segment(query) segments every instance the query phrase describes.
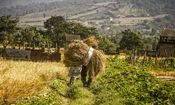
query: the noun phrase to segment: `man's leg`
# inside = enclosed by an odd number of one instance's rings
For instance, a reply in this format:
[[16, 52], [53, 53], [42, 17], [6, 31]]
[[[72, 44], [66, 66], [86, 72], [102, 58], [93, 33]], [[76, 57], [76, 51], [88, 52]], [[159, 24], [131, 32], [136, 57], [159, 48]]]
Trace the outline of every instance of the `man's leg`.
[[81, 77], [81, 81], [83, 82], [83, 86], [86, 87], [87, 85], [86, 81], [87, 71], [87, 67], [86, 66], [82, 66]]
[[70, 82], [69, 80], [68, 86], [69, 86], [73, 85], [75, 78], [73, 75], [71, 78], [70, 76]]
[[87, 87], [91, 87], [90, 86], [92, 82], [93, 78], [89, 78], [87, 83]]
[[95, 76], [94, 67], [94, 66], [93, 62], [90, 62], [90, 65], [88, 66], [90, 66], [88, 71], [89, 75], [88, 82], [87, 83], [87, 87], [91, 87], [90, 86]]

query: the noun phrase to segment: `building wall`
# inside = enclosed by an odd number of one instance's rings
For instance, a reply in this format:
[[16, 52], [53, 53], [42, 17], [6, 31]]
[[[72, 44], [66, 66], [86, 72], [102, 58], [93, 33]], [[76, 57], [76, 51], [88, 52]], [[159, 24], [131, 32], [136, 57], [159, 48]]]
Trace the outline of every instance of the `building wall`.
[[159, 43], [157, 47], [157, 56], [162, 57], [175, 57], [175, 44], [171, 44]]

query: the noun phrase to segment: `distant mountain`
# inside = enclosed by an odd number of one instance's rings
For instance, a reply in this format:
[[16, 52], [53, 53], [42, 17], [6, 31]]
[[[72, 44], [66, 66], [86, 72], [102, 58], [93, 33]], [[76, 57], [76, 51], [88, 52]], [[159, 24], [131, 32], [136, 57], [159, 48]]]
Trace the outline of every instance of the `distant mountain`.
[[[85, 7], [89, 6], [88, 10], [89, 9], [97, 7], [104, 5], [104, 9], [107, 11], [104, 13], [108, 14], [115, 15], [119, 13], [115, 11], [124, 12], [129, 15], [154, 15], [165, 13], [166, 14], [175, 14], [175, 0], [1, 0], [0, 3], [0, 16], [4, 15], [8, 15], [19, 16], [31, 13], [45, 11], [56, 9], [58, 8], [68, 10], [66, 9], [72, 8], [70, 9], [76, 10], [77, 8], [81, 10], [85, 5]], [[81, 8], [78, 7], [83, 7]], [[126, 12], [125, 10], [126, 8]]]
[[26, 5], [34, 3], [47, 3], [57, 1], [62, 1], [60, 0], [0, 0], [0, 5], [1, 9], [3, 7], [9, 7], [22, 5]]
[[50, 17], [51, 16], [56, 15], [60, 15], [65, 17], [70, 20], [75, 20], [84, 23], [85, 25], [89, 25], [94, 26], [105, 31], [111, 31], [108, 29], [117, 29], [119, 30], [129, 28], [137, 29], [142, 30], [146, 30], [146, 31], [154, 29], [158, 29], [166, 27], [170, 27], [175, 28], [175, 0], [1, 0], [0, 5], [0, 16], [5, 15], [20, 16], [20, 21], [22, 25], [27, 25], [42, 26], [44, 21]]

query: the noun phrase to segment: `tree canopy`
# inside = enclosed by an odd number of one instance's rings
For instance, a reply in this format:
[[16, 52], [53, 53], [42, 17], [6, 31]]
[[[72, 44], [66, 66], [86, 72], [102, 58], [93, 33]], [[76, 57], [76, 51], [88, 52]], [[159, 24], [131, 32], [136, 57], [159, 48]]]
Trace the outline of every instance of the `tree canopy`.
[[14, 34], [17, 30], [17, 26], [18, 20], [15, 18], [10, 17], [12, 16], [4, 16], [0, 17], [0, 43], [5, 47], [9, 44], [13, 42], [13, 38], [15, 38], [13, 36]]
[[[65, 41], [66, 41], [65, 36], [68, 35], [80, 35], [82, 39], [86, 38], [92, 35], [97, 36], [98, 36], [100, 42], [99, 43], [99, 48], [106, 52], [107, 53], [111, 53], [116, 52], [116, 51], [120, 44], [120, 49], [132, 50], [133, 49], [139, 49], [143, 48], [143, 41], [149, 43], [147, 42], [149, 41], [145, 40], [142, 41], [140, 33], [137, 33], [130, 30], [126, 30], [121, 32], [121, 34], [117, 34], [116, 36], [107, 37], [101, 36], [99, 37], [97, 29], [92, 27], [88, 27], [76, 22], [69, 21], [65, 19], [61, 16], [53, 16], [44, 22], [44, 26], [46, 30], [47, 31], [39, 30], [35, 27], [29, 27], [21, 28], [17, 27], [18, 19], [14, 18], [10, 16], [4, 16], [0, 17], [0, 44], [1, 44], [5, 47], [10, 44], [12, 45], [10, 46], [14, 46], [18, 45], [19, 47], [22, 45], [26, 45], [29, 47], [42, 47], [46, 46], [51, 47], [58, 47], [56, 48], [64, 47]], [[122, 34], [123, 38], [121, 35]]]
[[35, 27], [31, 27], [31, 26], [23, 28], [21, 28], [17, 27], [18, 20], [17, 19], [10, 16], [4, 16], [0, 17], [0, 44], [2, 44], [5, 49], [7, 45], [11, 44], [11, 46], [16, 46], [17, 44], [20, 48], [20, 46], [25, 44], [26, 45], [29, 47], [39, 47], [46, 46], [46, 45], [50, 47], [63, 47], [65, 43], [65, 36], [68, 35], [80, 35], [82, 39], [83, 39], [91, 35], [98, 35], [98, 30], [97, 32], [96, 28], [91, 27], [87, 27], [79, 23], [67, 21], [61, 16], [53, 16], [44, 22], [44, 26], [46, 29], [46, 31], [40, 30], [39, 30]]
[[115, 53], [117, 49], [117, 48], [116, 44], [112, 42], [109, 38], [104, 37], [100, 37], [102, 38], [99, 38], [99, 49], [103, 50], [105, 53], [110, 54]]
[[54, 45], [58, 44], [58, 47], [63, 47], [63, 46], [65, 42], [65, 35], [80, 35], [82, 39], [87, 37], [91, 35], [98, 35], [98, 30], [97, 32], [96, 28], [83, 26], [82, 24], [74, 22], [71, 22], [66, 20], [61, 16], [53, 16], [47, 20], [44, 24], [44, 26], [47, 30], [47, 33], [53, 42]]
[[122, 34], [123, 36], [119, 43], [121, 49], [131, 50], [134, 49], [139, 49], [143, 48], [143, 42], [140, 36], [139, 37], [140, 33], [136, 33], [131, 31], [131, 30], [128, 29], [128, 30], [123, 31]]

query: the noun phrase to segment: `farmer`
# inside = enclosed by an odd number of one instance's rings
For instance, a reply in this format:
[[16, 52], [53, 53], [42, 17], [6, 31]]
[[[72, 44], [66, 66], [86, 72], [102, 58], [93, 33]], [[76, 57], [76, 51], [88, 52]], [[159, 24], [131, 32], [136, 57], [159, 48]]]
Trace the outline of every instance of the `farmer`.
[[[69, 72], [70, 80], [68, 84], [69, 85], [73, 84], [73, 83], [77, 76], [81, 73], [81, 78], [84, 87], [89, 87], [92, 82], [97, 76], [97, 75], [105, 69], [105, 58], [104, 54], [100, 51], [96, 50], [97, 46], [97, 42], [92, 39], [94, 38], [90, 39], [89, 38], [82, 41], [78, 40], [74, 40], [74, 41], [70, 43], [66, 50], [64, 54], [65, 56], [64, 63], [67, 67], [71, 67]], [[89, 40], [91, 41], [86, 41]], [[96, 42], [95, 44], [93, 43]], [[88, 79], [87, 77], [88, 74]]]
[[84, 60], [85, 64], [82, 66], [81, 77], [81, 81], [83, 82], [83, 86], [86, 87], [88, 87], [92, 81], [90, 78], [88, 82], [86, 79], [88, 70], [87, 71], [87, 66], [90, 61], [93, 54], [94, 49], [97, 49], [98, 47], [98, 42], [95, 37], [96, 36], [91, 36], [93, 37], [90, 37], [82, 41], [85, 43], [89, 46], [89, 50], [86, 56], [88, 59], [87, 58], [85, 62]]

